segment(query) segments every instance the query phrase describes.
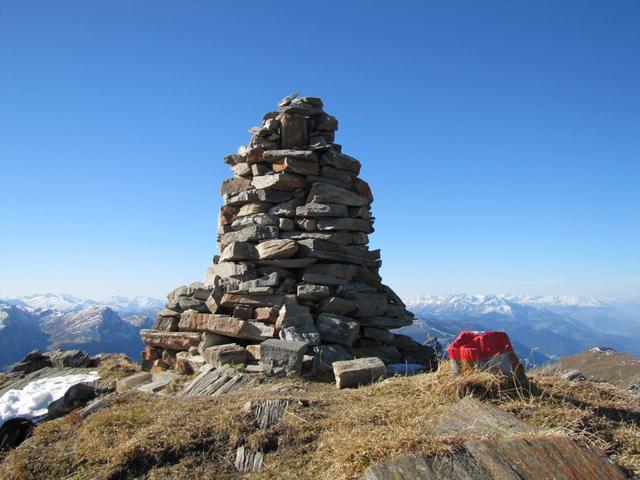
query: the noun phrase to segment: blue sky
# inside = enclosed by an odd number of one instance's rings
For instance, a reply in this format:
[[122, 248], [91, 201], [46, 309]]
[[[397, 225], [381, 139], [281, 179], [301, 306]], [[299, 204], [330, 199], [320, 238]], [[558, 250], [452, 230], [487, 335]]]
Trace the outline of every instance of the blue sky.
[[384, 280], [402, 294], [497, 293], [621, 296], [640, 293], [640, 3], [636, 1], [425, 1], [225, 2], [182, 0], [127, 1], [0, 1], [0, 296], [50, 291], [97, 297], [119, 294], [160, 296], [179, 284], [201, 279], [214, 254], [219, 182], [231, 175], [221, 158], [249, 140], [249, 129], [282, 97], [294, 91], [324, 98], [325, 109], [341, 120], [337, 141], [363, 164], [362, 177], [373, 186], [376, 231], [371, 238], [372, 248], [382, 248]]

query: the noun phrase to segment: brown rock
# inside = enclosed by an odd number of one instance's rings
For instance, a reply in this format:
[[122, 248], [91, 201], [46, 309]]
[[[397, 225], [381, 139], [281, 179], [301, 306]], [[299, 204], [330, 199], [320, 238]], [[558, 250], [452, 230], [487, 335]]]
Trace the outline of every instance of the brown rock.
[[201, 336], [199, 333], [187, 332], [163, 332], [145, 329], [144, 329], [139, 332], [142, 340], [146, 345], [180, 351], [185, 351], [192, 347], [197, 346], [201, 340]]

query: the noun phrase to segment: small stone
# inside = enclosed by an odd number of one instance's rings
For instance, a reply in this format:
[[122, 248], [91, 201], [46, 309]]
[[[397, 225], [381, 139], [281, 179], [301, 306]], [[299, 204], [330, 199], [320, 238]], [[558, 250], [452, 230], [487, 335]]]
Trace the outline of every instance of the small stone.
[[139, 331], [143, 342], [147, 345], [168, 349], [180, 351], [187, 351], [190, 347], [198, 345], [201, 339], [201, 335], [199, 333], [189, 332], [163, 332], [152, 330], [144, 329]]
[[322, 340], [328, 343], [333, 343], [342, 345], [350, 348], [358, 335], [359, 331], [359, 324], [352, 318], [330, 313], [321, 313], [316, 323], [316, 327], [320, 333]]
[[279, 223], [276, 218], [266, 213], [258, 213], [249, 215], [238, 218], [231, 223], [231, 228], [236, 231], [252, 225], [270, 225], [275, 226]]
[[293, 257], [298, 249], [297, 242], [289, 239], [278, 239], [276, 240], [265, 241], [258, 244], [256, 248], [259, 260], [276, 259], [276, 258], [285, 259]]
[[234, 241], [225, 247], [220, 256], [220, 262], [253, 260], [258, 258], [258, 253], [254, 244], [246, 242]]
[[350, 172], [355, 175], [359, 174], [361, 166], [360, 162], [354, 158], [347, 155], [345, 155], [334, 150], [330, 150], [321, 156], [321, 165], [330, 165], [336, 168]]
[[234, 231], [223, 234], [221, 238], [221, 243], [223, 247], [225, 247], [232, 242], [236, 241], [239, 242], [256, 242], [269, 239], [277, 238], [279, 229], [275, 226], [255, 225], [251, 225], [237, 231]]
[[239, 318], [245, 320], [252, 319], [254, 312], [254, 308], [250, 306], [242, 305], [238, 305], [234, 308], [233, 315], [234, 318]]
[[260, 307], [256, 308], [254, 312], [256, 320], [261, 321], [268, 323], [276, 323], [278, 315], [278, 310], [274, 307]]
[[319, 311], [329, 313], [333, 313], [341, 315], [347, 315], [355, 311], [358, 306], [356, 302], [339, 297], [331, 297], [322, 301], [318, 309]]
[[347, 171], [338, 169], [333, 167], [329, 165], [326, 165], [321, 167], [320, 171], [322, 176], [340, 181], [346, 183], [350, 183], [353, 178], [353, 174]]
[[283, 114], [281, 117], [281, 138], [282, 136], [281, 147], [286, 148], [299, 147], [303, 148], [308, 146], [308, 137], [306, 120], [303, 116], [297, 115]]
[[304, 186], [304, 178], [290, 173], [275, 173], [253, 177], [251, 184], [257, 189], [269, 189], [287, 191], [292, 191]]
[[247, 356], [248, 360], [253, 361], [259, 361], [260, 359], [260, 344], [252, 344], [246, 346]]
[[317, 230], [317, 226], [316, 221], [317, 220], [313, 219], [298, 218], [294, 220], [295, 225], [301, 229], [307, 231], [312, 231]]
[[265, 341], [260, 344], [260, 363], [264, 370], [265, 374], [272, 376], [280, 376], [293, 374], [297, 375], [301, 374], [303, 358], [307, 348], [307, 344], [302, 342], [271, 339]]
[[242, 217], [255, 214], [268, 212], [271, 207], [271, 204], [258, 202], [254, 202], [252, 203], [248, 203], [242, 206], [237, 213], [237, 217]]
[[297, 295], [298, 299], [314, 301], [322, 299], [331, 295], [331, 291], [329, 287], [325, 285], [319, 285], [303, 283], [297, 286]]
[[154, 330], [165, 331], [177, 331], [178, 329], [179, 317], [166, 317], [158, 316], [155, 321], [153, 327]]
[[251, 168], [247, 163], [243, 162], [232, 166], [231, 168], [234, 174], [243, 177], [251, 175]]
[[295, 225], [293, 221], [293, 220], [286, 218], [279, 218], [279, 225], [278, 225], [281, 232], [292, 231], [295, 229]]
[[387, 345], [393, 345], [395, 340], [394, 334], [387, 330], [368, 327], [364, 327], [362, 331], [362, 337], [373, 339]]
[[354, 357], [349, 352], [339, 345], [322, 345], [313, 347], [312, 352], [314, 359], [314, 370], [332, 370], [333, 363], [340, 361], [350, 360]]
[[276, 329], [281, 330], [290, 327], [300, 327], [313, 325], [314, 321], [312, 316], [308, 307], [300, 305], [294, 302], [290, 302], [283, 305], [280, 309], [276, 322]]
[[246, 363], [247, 355], [247, 351], [242, 347], [236, 344], [226, 344], [224, 345], [214, 346], [206, 348], [202, 353], [202, 356], [206, 362], [215, 367], [219, 367], [223, 365], [232, 364], [242, 364]]
[[280, 339], [293, 341], [302, 342], [310, 346], [316, 346], [321, 344], [321, 338], [319, 332], [313, 325], [305, 325], [307, 326], [289, 327], [279, 331], [279, 335]]
[[232, 193], [244, 192], [251, 189], [251, 183], [248, 179], [241, 177], [233, 177], [233, 178], [225, 180], [222, 183], [220, 191], [221, 191], [221, 195]]
[[340, 187], [326, 183], [317, 182], [312, 185], [307, 201], [307, 203], [333, 203], [344, 204], [350, 206], [364, 206], [370, 203], [368, 199], [362, 196]]
[[339, 389], [350, 387], [357, 387], [363, 385], [368, 385], [384, 377], [386, 373], [386, 368], [384, 363], [377, 357], [370, 357], [351, 360], [334, 362], [332, 366], [336, 380], [336, 387]]
[[321, 170], [316, 159], [309, 160], [291, 157], [285, 157], [284, 159], [273, 163], [272, 166], [273, 170], [277, 172], [284, 172], [302, 175], [318, 175]]
[[355, 218], [339, 218], [335, 219], [319, 219], [317, 222], [317, 227], [319, 231], [330, 230], [357, 231], [367, 233], [371, 233], [373, 229], [369, 221]]
[[348, 213], [346, 205], [334, 203], [325, 204], [323, 203], [308, 203], [304, 205], [296, 208], [296, 216], [301, 217], [346, 217]]

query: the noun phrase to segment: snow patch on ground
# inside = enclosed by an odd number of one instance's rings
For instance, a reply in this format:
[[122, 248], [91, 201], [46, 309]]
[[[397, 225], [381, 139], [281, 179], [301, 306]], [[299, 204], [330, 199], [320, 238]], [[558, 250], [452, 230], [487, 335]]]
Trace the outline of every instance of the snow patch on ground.
[[47, 407], [51, 402], [63, 397], [69, 388], [76, 384], [93, 382], [99, 378], [97, 372], [93, 371], [87, 374], [79, 374], [47, 378], [33, 381], [28, 384], [21, 390], [9, 390], [0, 397], [0, 426], [5, 422], [13, 418], [22, 418], [33, 419], [47, 414]]

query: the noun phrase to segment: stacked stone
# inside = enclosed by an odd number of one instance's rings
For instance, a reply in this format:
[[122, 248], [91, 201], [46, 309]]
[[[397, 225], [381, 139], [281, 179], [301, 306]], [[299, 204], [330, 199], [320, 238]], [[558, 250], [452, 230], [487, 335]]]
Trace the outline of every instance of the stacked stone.
[[218, 222], [218, 248], [221, 253], [208, 270], [204, 282], [180, 287], [169, 294], [167, 308], [159, 313], [154, 329], [142, 331], [141, 336], [148, 346], [143, 355], [144, 366], [196, 366], [205, 362], [212, 364], [259, 362], [264, 373], [299, 373], [304, 354], [316, 368], [331, 368], [332, 362], [359, 357], [378, 357], [387, 364], [403, 362], [429, 364], [433, 361], [433, 350], [389, 330], [411, 324], [413, 316], [394, 292], [382, 282], [379, 273], [381, 262], [379, 250], [370, 250], [368, 235], [374, 231], [370, 205], [374, 199], [368, 184], [358, 177], [361, 167], [360, 161], [345, 154], [334, 139], [338, 124], [336, 118], [325, 113], [321, 99], [293, 94], [279, 102], [279, 111], [265, 114], [261, 127], [250, 128], [251, 141], [225, 160], [235, 175], [221, 184], [223, 201]]

